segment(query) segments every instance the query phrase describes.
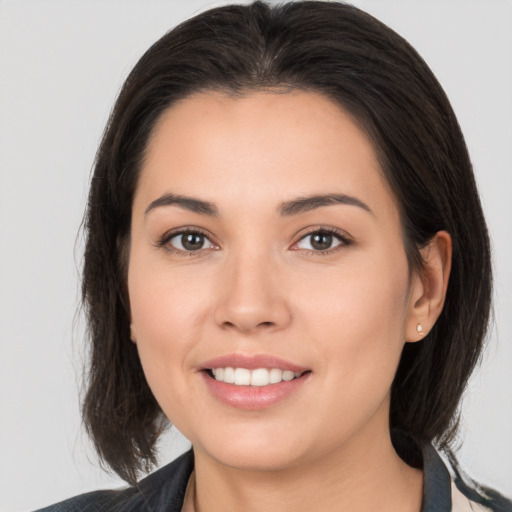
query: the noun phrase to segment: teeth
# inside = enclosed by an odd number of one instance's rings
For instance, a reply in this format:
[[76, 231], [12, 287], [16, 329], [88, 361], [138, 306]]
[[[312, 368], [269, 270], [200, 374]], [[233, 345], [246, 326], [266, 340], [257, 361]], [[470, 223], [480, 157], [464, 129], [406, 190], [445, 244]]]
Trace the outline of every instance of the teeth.
[[216, 380], [227, 383], [243, 386], [265, 386], [271, 384], [276, 384], [282, 381], [290, 381], [300, 376], [300, 372], [295, 372], [288, 370], [282, 370], [278, 368], [274, 368], [270, 369], [262, 368], [251, 370], [243, 368], [237, 368], [227, 367], [225, 368], [216, 368], [211, 370]]
[[282, 377], [284, 381], [289, 381], [295, 378], [294, 372], [293, 372], [289, 370], [284, 370], [283, 373]]
[[247, 369], [243, 368], [236, 368], [234, 371], [234, 384], [237, 385], [250, 385], [251, 379], [251, 371]]
[[233, 368], [227, 367], [229, 368], [224, 368], [224, 380], [222, 380], [226, 383], [234, 383], [235, 381], [235, 373]]
[[267, 369], [261, 368], [263, 369], [257, 369], [252, 371], [251, 374], [250, 384], [253, 386], [264, 386], [269, 384], [269, 372]]
[[283, 371], [277, 368], [272, 368], [269, 372], [269, 384], [273, 384], [281, 382], [283, 375]]

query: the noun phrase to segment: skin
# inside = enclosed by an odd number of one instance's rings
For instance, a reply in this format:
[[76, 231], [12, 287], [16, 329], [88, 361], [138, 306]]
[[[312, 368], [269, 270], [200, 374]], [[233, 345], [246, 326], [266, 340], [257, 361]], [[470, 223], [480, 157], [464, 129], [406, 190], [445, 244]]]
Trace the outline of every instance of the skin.
[[[424, 335], [431, 328], [442, 308], [449, 272], [451, 252], [450, 236], [440, 231], [422, 251], [426, 266], [421, 276], [409, 273], [397, 204], [383, 176], [371, 142], [346, 113], [330, 100], [311, 92], [276, 93], [257, 92], [235, 98], [213, 92], [193, 95], [166, 110], [151, 136], [134, 200], [128, 278], [133, 334], [148, 383], [167, 417], [194, 444], [195, 474], [187, 495], [186, 510], [214, 511], [237, 510], [280, 511], [343, 510], [420, 511], [423, 473], [406, 465], [392, 449], [389, 432], [390, 389], [405, 340], [415, 342], [422, 338], [415, 327], [421, 322]], [[208, 391], [200, 365], [211, 358], [231, 354], [271, 354], [311, 370], [307, 379], [295, 392], [273, 405], [253, 412], [223, 404]], [[369, 207], [335, 203], [284, 217], [279, 212], [280, 204], [305, 196], [344, 193]], [[147, 207], [170, 192], [215, 204], [217, 216], [194, 212], [177, 204]], [[169, 238], [169, 233], [183, 227], [198, 229], [207, 236], [200, 250], [179, 252], [181, 237]], [[312, 247], [310, 234], [322, 228], [337, 230], [345, 241], [334, 237], [331, 250], [322, 252]]]

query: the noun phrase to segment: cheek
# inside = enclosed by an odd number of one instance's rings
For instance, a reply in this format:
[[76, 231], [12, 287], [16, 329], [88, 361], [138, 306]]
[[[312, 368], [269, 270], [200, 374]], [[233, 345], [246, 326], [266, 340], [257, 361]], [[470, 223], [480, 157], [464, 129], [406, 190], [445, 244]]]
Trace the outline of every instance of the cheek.
[[309, 280], [306, 275], [302, 284], [298, 282], [296, 296], [300, 303], [300, 307], [311, 320], [316, 320], [316, 325], [340, 329], [337, 334], [341, 335], [348, 330], [372, 333], [372, 338], [382, 333], [393, 331], [403, 326], [407, 313], [408, 285], [407, 262], [385, 265], [378, 262], [360, 262], [356, 265], [347, 264], [336, 269], [329, 268], [322, 274], [317, 272]]
[[185, 433], [189, 430], [186, 421], [189, 415], [199, 414], [194, 404], [200, 403], [194, 389], [187, 385], [188, 378], [194, 371], [191, 362], [191, 358], [201, 338], [204, 313], [206, 306], [204, 299], [206, 295], [197, 291], [197, 283], [190, 279], [191, 275], [173, 271], [171, 276], [169, 271], [147, 263], [139, 265], [133, 258], [129, 273], [129, 289], [132, 320], [136, 336], [137, 348], [146, 379], [155, 397], [168, 419]]
[[137, 330], [137, 337], [143, 339], [158, 339], [162, 336], [174, 341], [175, 336], [178, 332], [186, 337], [187, 333], [198, 324], [197, 317], [201, 315], [205, 296], [204, 289], [204, 276], [199, 272], [188, 269], [189, 261], [184, 261], [182, 265], [174, 263], [171, 265], [162, 250], [147, 246], [151, 245], [143, 240], [133, 244], [128, 271], [128, 287], [132, 320]]
[[315, 287], [305, 287], [296, 294], [301, 297], [299, 308], [303, 311], [304, 327], [313, 343], [318, 357], [326, 367], [330, 368], [329, 378], [337, 382], [344, 380], [347, 386], [353, 386], [361, 390], [368, 386], [390, 386], [396, 369], [405, 340], [405, 332], [408, 309], [408, 293], [409, 283], [405, 255], [402, 262], [399, 258], [386, 260], [397, 264], [384, 265], [382, 261], [368, 262], [361, 261], [359, 265], [348, 265], [340, 269], [334, 277], [331, 272], [324, 279], [317, 280]]
[[139, 353], [143, 367], [149, 382], [172, 378], [176, 370], [184, 368], [187, 362], [187, 357], [199, 338], [205, 307], [204, 299], [205, 295], [197, 291], [198, 283], [190, 280], [190, 274], [175, 272], [170, 273], [165, 267], [138, 260], [135, 255], [130, 264], [128, 277], [131, 317]]
[[329, 412], [323, 419], [325, 430], [334, 436], [357, 431], [379, 411], [387, 411], [389, 394], [404, 343], [408, 278], [401, 272], [393, 272], [389, 269], [387, 274], [374, 273], [340, 275], [340, 280], [333, 279], [325, 282], [324, 293], [309, 291], [309, 300], [304, 299], [302, 303], [309, 312], [305, 321], [304, 330], [312, 341], [318, 363], [318, 375], [323, 375], [325, 379], [323, 383], [326, 392], [318, 396], [318, 408]]

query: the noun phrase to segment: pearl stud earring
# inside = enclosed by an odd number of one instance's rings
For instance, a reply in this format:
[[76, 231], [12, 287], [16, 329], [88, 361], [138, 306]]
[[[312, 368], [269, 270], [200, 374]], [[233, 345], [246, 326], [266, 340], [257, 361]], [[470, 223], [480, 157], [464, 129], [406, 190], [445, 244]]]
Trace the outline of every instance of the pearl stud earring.
[[423, 328], [422, 324], [418, 323], [416, 328], [418, 335], [422, 336], [424, 335]]

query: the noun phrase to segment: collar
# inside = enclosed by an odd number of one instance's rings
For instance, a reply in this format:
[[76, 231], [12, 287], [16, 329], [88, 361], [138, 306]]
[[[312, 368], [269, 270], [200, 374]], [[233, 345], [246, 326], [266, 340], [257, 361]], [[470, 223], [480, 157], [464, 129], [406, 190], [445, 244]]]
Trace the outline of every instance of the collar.
[[422, 446], [424, 480], [423, 495], [423, 500], [421, 512], [450, 512], [452, 508], [451, 485], [451, 480], [450, 475], [447, 469], [439, 455], [430, 443]]

